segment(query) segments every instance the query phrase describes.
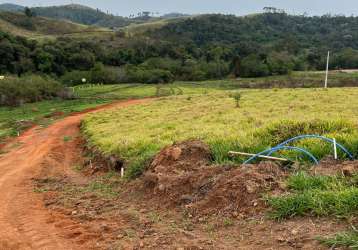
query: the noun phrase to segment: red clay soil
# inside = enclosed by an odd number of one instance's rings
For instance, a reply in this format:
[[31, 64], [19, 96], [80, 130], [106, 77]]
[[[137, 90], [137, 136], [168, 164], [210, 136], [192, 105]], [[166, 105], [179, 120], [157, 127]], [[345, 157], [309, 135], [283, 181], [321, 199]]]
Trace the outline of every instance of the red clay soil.
[[182, 206], [193, 216], [218, 215], [225, 216], [250, 215], [256, 214], [263, 209], [262, 193], [280, 189], [280, 184], [286, 173], [282, 170], [280, 166], [270, 162], [263, 162], [257, 165], [247, 165], [239, 168], [235, 167], [215, 166], [210, 166], [211, 155], [208, 146], [199, 141], [188, 141], [164, 148], [155, 158], [143, 178], [143, 190], [153, 193], [148, 196], [149, 199], [158, 199], [160, 206], [165, 205], [169, 207]]
[[[65, 118], [44, 129], [34, 127], [27, 131], [19, 137], [6, 144], [1, 150], [9, 152], [0, 155], [0, 249], [44, 249], [48, 250], [52, 249], [56, 250], [63, 249], [90, 249], [91, 243], [87, 243], [91, 237], [82, 233], [80, 225], [60, 214], [55, 214], [44, 207], [40, 194], [36, 194], [32, 187], [32, 180], [42, 169], [48, 165], [65, 175], [71, 176], [71, 170], [74, 160], [79, 154], [76, 143], [65, 144], [64, 136], [75, 138], [79, 136], [79, 126], [81, 118], [89, 111], [84, 111]], [[115, 103], [106, 105], [90, 110], [92, 112], [113, 107], [123, 107], [142, 103], [149, 101], [147, 100], [133, 100]]]

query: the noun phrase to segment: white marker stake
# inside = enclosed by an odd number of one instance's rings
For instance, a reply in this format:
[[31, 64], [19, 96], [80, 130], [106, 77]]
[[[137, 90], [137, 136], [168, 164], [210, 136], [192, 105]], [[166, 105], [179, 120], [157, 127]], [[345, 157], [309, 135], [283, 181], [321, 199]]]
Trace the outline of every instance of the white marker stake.
[[338, 158], [337, 151], [337, 147], [336, 140], [334, 137], [333, 141], [334, 147], [334, 159], [337, 160]]
[[326, 69], [325, 87], [327, 89], [328, 87], [328, 79], [329, 67], [330, 53], [328, 50], [327, 62]]
[[123, 179], [124, 175], [124, 168], [122, 166], [121, 171], [121, 176]]

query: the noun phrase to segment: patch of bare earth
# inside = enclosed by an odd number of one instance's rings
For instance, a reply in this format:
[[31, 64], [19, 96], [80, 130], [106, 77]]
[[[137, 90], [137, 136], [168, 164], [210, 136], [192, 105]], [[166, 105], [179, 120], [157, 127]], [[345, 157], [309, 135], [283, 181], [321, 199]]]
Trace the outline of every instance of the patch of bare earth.
[[209, 148], [200, 141], [189, 141], [164, 148], [154, 159], [142, 177], [129, 183], [123, 182], [115, 178], [110, 180], [113, 185], [110, 192], [105, 187], [89, 188], [98, 178], [55, 173], [46, 167], [36, 180], [36, 190], [43, 193], [44, 202], [47, 208], [57, 214], [61, 214], [81, 227], [82, 232], [87, 238], [82, 240], [92, 242], [99, 249], [326, 249], [314, 239], [318, 236], [324, 236], [348, 229], [345, 222], [328, 218], [297, 218], [279, 222], [267, 218], [268, 209], [263, 199], [264, 195], [277, 192], [284, 192], [283, 182], [287, 174], [280, 166], [266, 162], [256, 165], [248, 165], [239, 167], [211, 166], [211, 154]]

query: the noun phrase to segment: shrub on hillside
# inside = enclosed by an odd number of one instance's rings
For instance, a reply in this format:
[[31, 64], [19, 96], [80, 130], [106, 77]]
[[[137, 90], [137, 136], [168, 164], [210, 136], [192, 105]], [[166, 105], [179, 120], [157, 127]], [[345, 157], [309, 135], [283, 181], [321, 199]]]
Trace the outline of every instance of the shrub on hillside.
[[30, 102], [34, 102], [44, 100], [48, 100], [63, 94], [64, 90], [63, 86], [58, 82], [54, 80], [49, 78], [45, 78], [38, 76], [27, 76], [22, 78], [14, 77], [8, 77], [0, 81], [0, 106], [18, 106]]
[[146, 83], [150, 84], [163, 83], [170, 83], [174, 81], [174, 77], [172, 73], [171, 72], [167, 70], [157, 69], [147, 69], [143, 67], [139, 67], [130, 66], [126, 67], [126, 77], [125, 81], [129, 83]]
[[90, 74], [91, 79], [90, 79], [92, 83], [115, 84], [123, 81], [123, 76], [122, 69], [113, 67], [104, 67], [104, 65], [100, 63], [97, 63], [93, 69], [91, 70]]

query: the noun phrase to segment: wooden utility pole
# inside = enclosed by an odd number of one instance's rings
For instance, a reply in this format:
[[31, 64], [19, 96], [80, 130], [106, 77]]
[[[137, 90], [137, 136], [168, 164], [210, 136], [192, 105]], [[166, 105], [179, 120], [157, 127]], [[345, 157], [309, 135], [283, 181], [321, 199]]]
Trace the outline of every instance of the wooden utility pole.
[[326, 71], [325, 86], [326, 90], [328, 87], [328, 80], [329, 66], [330, 55], [330, 51], [328, 51], [327, 60]]

